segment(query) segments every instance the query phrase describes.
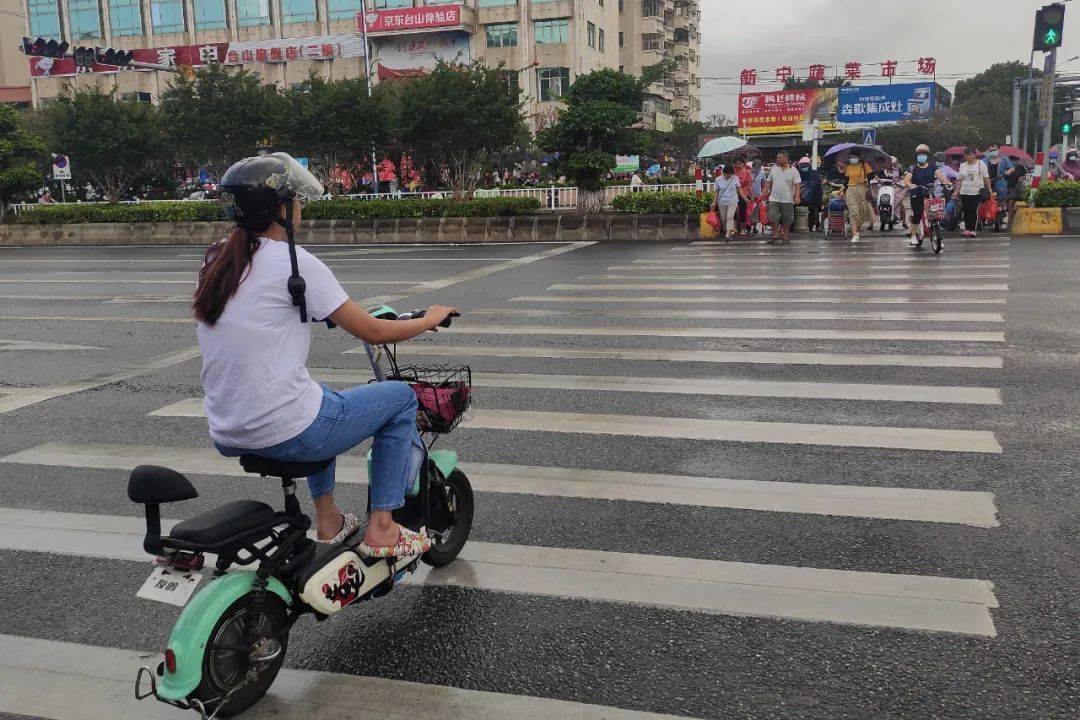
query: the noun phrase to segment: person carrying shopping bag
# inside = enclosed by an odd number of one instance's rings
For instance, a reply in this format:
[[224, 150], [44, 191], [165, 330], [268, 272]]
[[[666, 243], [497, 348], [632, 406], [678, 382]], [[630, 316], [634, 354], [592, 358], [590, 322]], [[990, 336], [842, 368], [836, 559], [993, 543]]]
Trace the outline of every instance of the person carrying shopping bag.
[[722, 173], [714, 182], [716, 193], [712, 207], [719, 219], [720, 224], [717, 229], [729, 240], [736, 235], [736, 216], [739, 206], [740, 200], [746, 201], [745, 191], [739, 178], [735, 176], [733, 165], [728, 164], [724, 168]]

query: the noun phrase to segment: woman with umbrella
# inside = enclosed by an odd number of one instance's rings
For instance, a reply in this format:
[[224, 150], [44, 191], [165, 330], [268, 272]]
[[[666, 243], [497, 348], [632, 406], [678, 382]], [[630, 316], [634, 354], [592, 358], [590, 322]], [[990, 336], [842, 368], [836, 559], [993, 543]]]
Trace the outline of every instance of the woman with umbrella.
[[873, 209], [868, 199], [869, 187], [869, 182], [875, 175], [874, 169], [864, 158], [861, 148], [854, 146], [847, 151], [848, 160], [845, 175], [847, 182], [846, 200], [852, 231], [851, 242], [856, 243], [860, 241], [860, 230], [873, 221]]

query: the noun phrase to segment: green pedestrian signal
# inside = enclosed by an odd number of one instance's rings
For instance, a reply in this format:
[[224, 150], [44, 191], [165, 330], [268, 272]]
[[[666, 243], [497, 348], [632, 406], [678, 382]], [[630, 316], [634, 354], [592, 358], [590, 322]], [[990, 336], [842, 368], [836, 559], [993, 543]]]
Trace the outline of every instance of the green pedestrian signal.
[[1065, 14], [1065, 5], [1061, 3], [1055, 3], [1046, 6], [1037, 11], [1036, 17], [1033, 50], [1037, 51], [1048, 52], [1062, 45]]
[[1071, 122], [1064, 122], [1061, 129], [1063, 134], [1067, 135], [1071, 134]]

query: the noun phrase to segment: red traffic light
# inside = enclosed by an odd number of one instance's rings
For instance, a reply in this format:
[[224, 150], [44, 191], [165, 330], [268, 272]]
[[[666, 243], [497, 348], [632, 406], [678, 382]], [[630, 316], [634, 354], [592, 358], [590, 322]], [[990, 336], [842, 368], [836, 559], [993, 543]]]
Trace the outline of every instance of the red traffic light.
[[27, 37], [22, 37], [22, 52], [29, 56], [50, 57], [59, 59], [65, 56], [69, 47], [69, 43], [58, 41], [54, 39], [50, 40], [40, 37], [33, 40]]

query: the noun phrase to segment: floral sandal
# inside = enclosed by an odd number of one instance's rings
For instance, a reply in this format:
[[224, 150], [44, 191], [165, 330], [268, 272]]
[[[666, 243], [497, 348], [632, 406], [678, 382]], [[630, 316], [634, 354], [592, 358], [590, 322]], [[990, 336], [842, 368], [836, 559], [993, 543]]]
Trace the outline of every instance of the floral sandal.
[[360, 519], [355, 514], [349, 513], [342, 513], [342, 527], [338, 534], [327, 540], [317, 540], [322, 544], [337, 544], [344, 541], [361, 527]]
[[397, 543], [393, 546], [386, 546], [372, 547], [363, 542], [357, 547], [357, 551], [360, 556], [366, 558], [398, 558], [402, 557], [420, 555], [428, 551], [431, 547], [431, 541], [424, 531], [415, 532], [401, 526]]

